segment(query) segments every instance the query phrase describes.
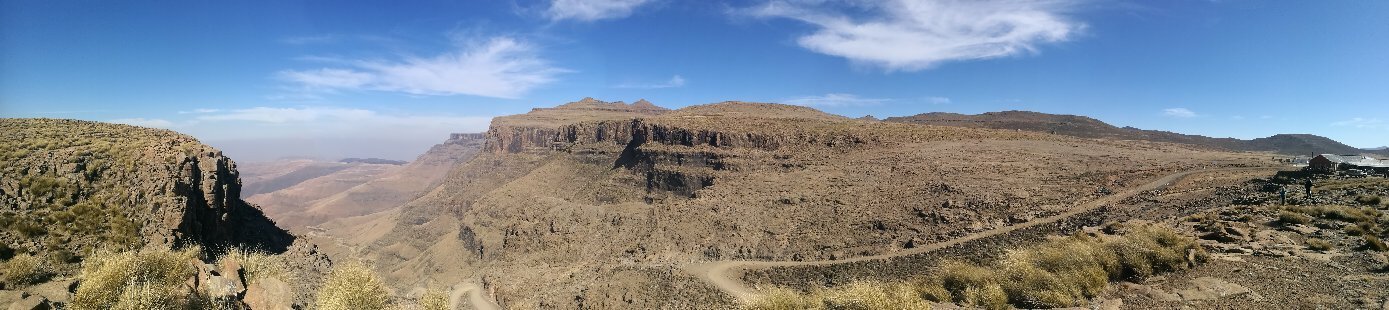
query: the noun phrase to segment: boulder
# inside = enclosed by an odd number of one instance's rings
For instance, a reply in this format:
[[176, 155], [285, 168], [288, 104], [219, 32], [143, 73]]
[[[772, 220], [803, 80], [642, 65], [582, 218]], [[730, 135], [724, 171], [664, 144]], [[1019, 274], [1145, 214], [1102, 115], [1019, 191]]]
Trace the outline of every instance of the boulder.
[[225, 276], [208, 276], [203, 284], [208, 295], [214, 298], [225, 298], [236, 299], [245, 289], [240, 280], [233, 277]]
[[285, 310], [292, 309], [293, 293], [289, 285], [277, 278], [266, 278], [257, 280], [247, 288], [243, 301], [249, 308], [259, 310], [263, 309], [280, 310]]
[[8, 309], [11, 310], [44, 310], [53, 309], [51, 303], [44, 297], [36, 295], [28, 295], [10, 305]]

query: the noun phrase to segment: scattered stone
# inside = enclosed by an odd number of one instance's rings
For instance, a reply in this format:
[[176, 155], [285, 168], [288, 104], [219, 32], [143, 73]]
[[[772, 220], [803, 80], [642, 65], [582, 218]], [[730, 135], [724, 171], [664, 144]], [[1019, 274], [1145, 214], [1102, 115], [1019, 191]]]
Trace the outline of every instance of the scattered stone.
[[49, 300], [41, 296], [35, 295], [29, 295], [24, 297], [20, 300], [11, 304], [8, 309], [11, 310], [47, 310], [53, 308]]
[[287, 310], [292, 308], [292, 302], [293, 296], [292, 291], [288, 284], [276, 278], [266, 278], [257, 280], [247, 288], [245, 297], [242, 301], [252, 309]]
[[1285, 227], [1290, 230], [1298, 233], [1304, 235], [1310, 235], [1316, 233], [1322, 229], [1316, 227], [1299, 224], [1287, 226]]
[[1243, 295], [1252, 293], [1252, 291], [1246, 287], [1228, 282], [1222, 279], [1210, 277], [1200, 277], [1190, 281], [1190, 289], [1184, 289], [1176, 290], [1175, 293], [1180, 296], [1182, 300], [1188, 301], [1205, 300], [1210, 300]]
[[204, 283], [205, 289], [209, 296], [216, 298], [236, 298], [239, 294], [245, 290], [240, 281], [231, 277], [221, 276], [209, 276]]

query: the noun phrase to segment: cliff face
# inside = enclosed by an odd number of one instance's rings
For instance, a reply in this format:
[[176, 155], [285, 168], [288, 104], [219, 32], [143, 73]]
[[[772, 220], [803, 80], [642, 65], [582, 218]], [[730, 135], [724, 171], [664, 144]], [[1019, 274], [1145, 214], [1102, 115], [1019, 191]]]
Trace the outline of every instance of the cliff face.
[[64, 251], [79, 254], [94, 248], [137, 248], [143, 246], [170, 247], [199, 244], [209, 251], [231, 245], [283, 252], [293, 238], [266, 218], [258, 208], [240, 200], [241, 185], [235, 163], [220, 152], [189, 137], [171, 131], [83, 121], [42, 119], [0, 119], [0, 164], [0, 207], [3, 211], [1, 240], [13, 247], [38, 252]]
[[[454, 168], [435, 191], [394, 211], [375, 214], [374, 221], [340, 225], [331, 234], [355, 238], [360, 251], [399, 287], [477, 280], [507, 308], [582, 308], [600, 305], [622, 308], [718, 308], [726, 299], [679, 269], [690, 262], [730, 259], [769, 260], [818, 260], [887, 253], [1059, 212], [1076, 201], [1090, 199], [1101, 187], [1118, 191], [1149, 178], [1229, 156], [1168, 144], [1127, 141], [1087, 140], [1026, 132], [859, 121], [800, 107], [769, 104], [726, 102], [664, 112], [634, 111], [618, 104], [591, 102], [494, 119], [480, 155]], [[363, 232], [363, 227], [390, 231]]]

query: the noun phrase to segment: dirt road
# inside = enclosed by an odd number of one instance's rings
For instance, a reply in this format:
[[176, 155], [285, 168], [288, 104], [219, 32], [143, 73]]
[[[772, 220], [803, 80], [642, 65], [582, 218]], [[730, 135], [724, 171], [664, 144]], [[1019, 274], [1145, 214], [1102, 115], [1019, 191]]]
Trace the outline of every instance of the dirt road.
[[502, 308], [484, 295], [482, 287], [473, 283], [461, 282], [454, 285], [450, 297], [450, 302], [454, 307], [454, 309], [463, 309], [459, 306], [462, 301], [463, 295], [467, 293], [468, 299], [468, 303], [473, 309], [482, 310], [499, 310]]
[[1171, 174], [1149, 183], [1078, 205], [1065, 212], [1019, 224], [988, 230], [951, 240], [886, 254], [834, 260], [810, 261], [756, 261], [736, 260], [718, 261], [694, 264], [685, 267], [686, 270], [736, 298], [744, 301], [756, 296], [756, 291], [741, 282], [741, 274], [748, 270], [795, 266], [828, 265], [885, 259], [925, 253], [975, 240], [999, 235], [1022, 229], [1055, 222], [1105, 205], [1109, 205], [1143, 192], [1166, 187], [1179, 180], [1192, 174], [1240, 170], [1263, 169], [1268, 168], [1222, 168], [1216, 169], [1195, 170]]

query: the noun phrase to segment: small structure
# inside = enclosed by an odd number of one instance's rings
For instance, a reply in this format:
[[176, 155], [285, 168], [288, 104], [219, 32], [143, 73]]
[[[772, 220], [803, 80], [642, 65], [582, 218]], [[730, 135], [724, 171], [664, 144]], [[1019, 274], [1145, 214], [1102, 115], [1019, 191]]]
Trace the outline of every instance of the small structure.
[[1389, 161], [1377, 159], [1371, 157], [1359, 155], [1347, 155], [1321, 154], [1309, 159], [1308, 170], [1323, 172], [1332, 172], [1341, 170], [1356, 169], [1380, 172], [1389, 171]]

